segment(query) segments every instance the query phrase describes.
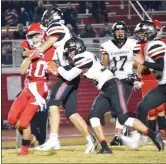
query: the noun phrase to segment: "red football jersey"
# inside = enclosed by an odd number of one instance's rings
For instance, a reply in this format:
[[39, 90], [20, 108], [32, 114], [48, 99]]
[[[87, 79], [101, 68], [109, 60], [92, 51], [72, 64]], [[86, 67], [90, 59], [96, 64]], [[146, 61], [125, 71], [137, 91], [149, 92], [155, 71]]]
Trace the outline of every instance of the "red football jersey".
[[[52, 61], [52, 56], [53, 58], [55, 48], [53, 47], [52, 47], [48, 49], [44, 54], [43, 58], [39, 58], [39, 59], [32, 62], [28, 70], [27, 74], [27, 78], [29, 82], [38, 81], [46, 81], [47, 78], [45, 73], [47, 68], [47, 63], [48, 61]], [[32, 48], [30, 48], [28, 42], [25, 40], [20, 43], [20, 45], [26, 50], [32, 50]]]

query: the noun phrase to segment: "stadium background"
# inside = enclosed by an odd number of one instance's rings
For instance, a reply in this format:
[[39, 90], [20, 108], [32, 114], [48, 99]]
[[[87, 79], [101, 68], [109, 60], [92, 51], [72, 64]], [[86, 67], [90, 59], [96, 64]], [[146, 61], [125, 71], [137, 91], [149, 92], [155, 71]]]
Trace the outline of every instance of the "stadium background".
[[[28, 24], [36, 19], [35, 13], [35, 9], [38, 5], [38, 1], [27, 1], [27, 3], [22, 1], [13, 2], [7, 1], [1, 1], [2, 12], [1, 16], [2, 20], [1, 24], [2, 36], [1, 48], [2, 66], [2, 126], [4, 123], [4, 128], [8, 127], [5, 121], [7, 119], [7, 115], [11, 105], [15, 97], [23, 87], [24, 83], [24, 77], [20, 75], [19, 70], [22, 61], [21, 54], [21, 49], [19, 43], [21, 39], [16, 37], [15, 32], [17, 32], [17, 26], [20, 22], [24, 25], [24, 31], [26, 31]], [[104, 1], [104, 8], [97, 11], [103, 10], [108, 15], [100, 14], [99, 19], [93, 13], [93, 3], [89, 1], [83, 2], [75, 1], [71, 1], [74, 10], [78, 13], [77, 20], [78, 31], [76, 33], [75, 29], [72, 29], [72, 32], [79, 36], [84, 29], [85, 25], [90, 24], [95, 31], [95, 35], [90, 38], [83, 38], [87, 47], [87, 49], [95, 53], [100, 57], [99, 48], [101, 43], [111, 38], [111, 36], [106, 35], [102, 38], [100, 34], [102, 28], [106, 25], [110, 27], [115, 21], [119, 21], [123, 20], [128, 25], [129, 29], [129, 36], [133, 38], [133, 31], [137, 23], [142, 19], [156, 19], [160, 21], [162, 25], [166, 25], [166, 3], [163, 1], [159, 1], [159, 3], [152, 1], [138, 1], [138, 3], [133, 1]], [[91, 107], [93, 101], [98, 92], [90, 82], [86, 80], [82, 76], [82, 78], [78, 93], [78, 102], [77, 109], [81, 116], [88, 122], [88, 114]], [[70, 145], [84, 144], [85, 142], [74, 128], [66, 118], [63, 110], [61, 107], [61, 126], [60, 135], [62, 139], [62, 145]], [[15, 135], [15, 130], [2, 130], [2, 148], [9, 148], [14, 147]], [[141, 98], [141, 91], [134, 91], [131, 98], [129, 102], [129, 111], [132, 116], [135, 113], [136, 105]], [[108, 112], [102, 122], [105, 126], [105, 131], [106, 135], [110, 137], [114, 132], [114, 120], [110, 126], [110, 115]], [[56, 5], [64, 11], [67, 2], [63, 1], [51, 1], [43, 1], [43, 7], [47, 8], [53, 5]], [[28, 21], [21, 22], [20, 16], [21, 14], [21, 8], [24, 8], [31, 18], [28, 19]], [[52, 77], [50, 82], [50, 86], [56, 79]], [[14, 15], [4, 15], [8, 13], [7, 9]], [[166, 38], [166, 29], [165, 27], [163, 37]], [[67, 140], [63, 140], [63, 139], [67, 137]], [[10, 27], [5, 25], [10, 24]], [[7, 19], [12, 17], [14, 19]], [[16, 18], [16, 24], [15, 21], [15, 16]], [[67, 135], [72, 134], [74, 135]]]

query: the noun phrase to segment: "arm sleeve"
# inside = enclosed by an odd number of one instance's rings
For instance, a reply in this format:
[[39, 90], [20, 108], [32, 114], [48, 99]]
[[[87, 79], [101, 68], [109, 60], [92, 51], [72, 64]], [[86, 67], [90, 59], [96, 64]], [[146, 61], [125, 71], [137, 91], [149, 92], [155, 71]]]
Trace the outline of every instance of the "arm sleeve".
[[163, 58], [161, 58], [157, 60], [156, 59], [155, 63], [150, 63], [152, 62], [145, 61], [143, 65], [144, 65], [152, 69], [160, 71], [163, 71], [164, 67], [164, 62]]
[[82, 73], [82, 70], [76, 67], [74, 67], [70, 70], [68, 71], [66, 70], [62, 67], [58, 67], [58, 72], [62, 77], [68, 81], [71, 81], [72, 80]]

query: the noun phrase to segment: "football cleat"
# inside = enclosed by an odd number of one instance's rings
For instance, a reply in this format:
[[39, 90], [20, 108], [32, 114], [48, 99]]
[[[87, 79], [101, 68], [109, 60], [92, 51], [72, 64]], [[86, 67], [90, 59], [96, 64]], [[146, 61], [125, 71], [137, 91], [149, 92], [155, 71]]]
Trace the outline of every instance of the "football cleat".
[[48, 139], [45, 143], [41, 145], [36, 147], [35, 149], [41, 151], [57, 150], [61, 149], [60, 148], [60, 143], [57, 139], [56, 141], [54, 140]]
[[123, 144], [132, 149], [138, 148], [141, 138], [141, 134], [136, 131], [132, 132], [131, 133], [131, 137], [129, 137], [121, 135], [121, 137]]
[[119, 146], [123, 145], [122, 141], [120, 137], [121, 136], [116, 136], [118, 135], [114, 136], [113, 140], [110, 142], [110, 145], [113, 146]]
[[159, 151], [164, 151], [164, 144], [162, 139], [162, 135], [161, 132], [154, 132], [156, 135], [154, 139], [153, 140], [154, 144], [155, 144]]
[[146, 136], [142, 135], [141, 137], [141, 141], [140, 142], [144, 143], [148, 142], [149, 139], [148, 136]]
[[18, 153], [16, 154], [19, 156], [25, 156], [29, 154], [28, 147], [29, 146], [26, 146], [22, 145], [21, 148], [20, 148]]
[[99, 147], [100, 147], [99, 143], [98, 142], [94, 136], [92, 135], [91, 135], [93, 139], [93, 143], [88, 143], [87, 145], [87, 149], [86, 147], [85, 153], [88, 154], [93, 152]]
[[112, 152], [110, 148], [104, 148], [106, 149], [102, 149], [96, 154], [112, 154]]

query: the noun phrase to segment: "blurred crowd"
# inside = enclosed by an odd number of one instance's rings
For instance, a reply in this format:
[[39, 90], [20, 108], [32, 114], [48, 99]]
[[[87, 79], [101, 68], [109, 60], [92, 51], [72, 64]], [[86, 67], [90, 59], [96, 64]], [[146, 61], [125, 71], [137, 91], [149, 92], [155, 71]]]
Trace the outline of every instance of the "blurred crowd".
[[[47, 6], [52, 5], [57, 6], [57, 4], [65, 4], [62, 8], [64, 16], [65, 24], [69, 28], [73, 35], [78, 35], [83, 38], [101, 37], [110, 36], [110, 28], [108, 24], [109, 21], [108, 16], [105, 5], [105, 1], [77, 1], [73, 2], [78, 4], [77, 8], [73, 7], [72, 3], [63, 1], [47, 1], [49, 2], [43, 1], [2, 1], [2, 12], [1, 16], [2, 24], [2, 28], [6, 26], [6, 30], [2, 35], [2, 40], [17, 39], [25, 39], [25, 33], [23, 28], [28, 27], [30, 23], [35, 22], [39, 22], [43, 14], [47, 7]], [[100, 20], [104, 20], [104, 22], [106, 22], [101, 30], [97, 32], [96, 30], [92, 28], [91, 24], [86, 24], [84, 30], [80, 32], [78, 30], [78, 13], [85, 13], [87, 14], [91, 13], [93, 18], [96, 20], [96, 24], [100, 22]], [[143, 7], [147, 10], [160, 10], [164, 9], [164, 1], [140, 1]], [[17, 29], [18, 30], [13, 33], [9, 33], [9, 28], [14, 26], [18, 27], [17, 28]]]
[[[2, 27], [5, 27], [5, 29], [2, 33], [1, 38], [3, 40], [8, 40], [17, 39], [19, 40], [26, 39], [25, 32], [27, 27], [33, 22], [39, 22], [44, 12], [48, 6], [52, 5], [57, 6], [57, 4], [65, 4], [62, 7], [63, 14], [64, 16], [65, 24], [71, 32], [73, 36], [78, 36], [82, 38], [91, 38], [106, 37], [111, 36], [111, 29], [106, 9], [105, 1], [76, 1], [73, 3], [78, 3], [78, 6], [72, 6], [72, 3], [63, 1], [49, 1], [49, 3], [45, 1], [2, 1], [1, 22]], [[99, 23], [101, 19], [105, 22], [102, 28], [97, 30], [93, 28], [91, 24], [86, 24], [82, 30], [78, 30], [78, 13], [89, 14], [96, 20], [96, 23]], [[12, 44], [10, 41], [2, 42], [2, 63], [8, 64], [12, 64]], [[166, 3], [163, 1], [140, 1], [143, 7], [148, 11], [165, 10], [166, 8]], [[12, 33], [9, 28], [12, 27], [14, 26], [17, 28]]]

